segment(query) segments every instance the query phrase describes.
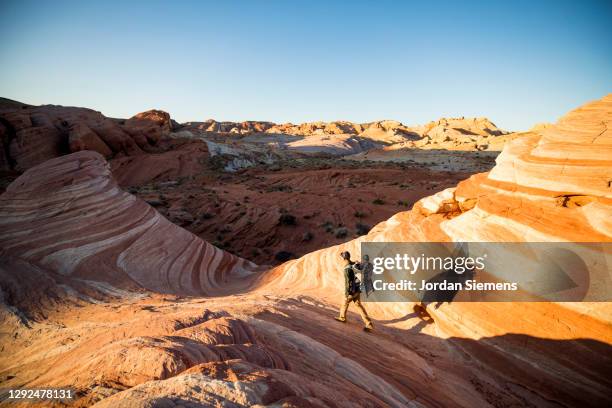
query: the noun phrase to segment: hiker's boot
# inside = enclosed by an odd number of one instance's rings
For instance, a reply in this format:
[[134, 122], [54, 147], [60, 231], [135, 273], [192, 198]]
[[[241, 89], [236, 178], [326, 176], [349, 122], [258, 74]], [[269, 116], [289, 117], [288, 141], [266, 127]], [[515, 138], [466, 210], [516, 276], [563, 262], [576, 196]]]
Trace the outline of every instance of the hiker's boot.
[[346, 319], [344, 318], [338, 317], [334, 317], [335, 320], [343, 323], [346, 323]]
[[371, 332], [373, 329], [373, 324], [370, 323], [370, 324], [364, 327], [363, 330], [366, 332]]

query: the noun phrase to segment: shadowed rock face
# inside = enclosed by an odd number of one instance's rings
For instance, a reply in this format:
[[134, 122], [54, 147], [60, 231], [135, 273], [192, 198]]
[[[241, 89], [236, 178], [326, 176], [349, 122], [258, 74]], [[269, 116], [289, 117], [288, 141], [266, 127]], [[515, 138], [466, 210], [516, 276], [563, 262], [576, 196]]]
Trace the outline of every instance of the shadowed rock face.
[[[118, 189], [102, 156], [93, 152], [80, 152], [50, 160], [23, 173], [0, 198], [0, 274], [2, 286], [0, 380], [2, 388], [72, 385], [79, 392], [72, 406], [265, 406], [364, 407], [479, 406], [606, 406], [612, 391], [609, 375], [612, 337], [610, 304], [502, 303], [450, 303], [430, 311], [435, 323], [419, 320], [409, 304], [366, 304], [376, 326], [375, 334], [363, 333], [352, 313], [347, 324], [333, 322], [343, 287], [338, 253], [348, 249], [357, 259], [362, 241], [429, 241], [612, 240], [610, 191], [605, 188], [606, 174], [610, 174], [610, 96], [568, 114], [557, 124], [534, 132], [508, 146], [490, 173], [483, 173], [417, 203], [411, 211], [398, 213], [359, 239], [309, 254], [264, 273], [254, 282], [256, 266], [213, 247], [171, 223], [145, 203]], [[23, 291], [37, 293], [35, 304]], [[181, 295], [163, 296], [150, 291]]]
[[22, 171], [55, 157], [72, 152], [84, 150], [93, 150], [108, 158], [119, 153], [129, 155], [139, 154], [156, 144], [163, 134], [170, 132], [173, 127], [169, 114], [162, 111], [154, 110], [141, 113], [126, 121], [107, 118], [99, 112], [90, 109], [49, 105], [31, 106], [3, 99], [0, 109], [0, 170], [12, 169]]

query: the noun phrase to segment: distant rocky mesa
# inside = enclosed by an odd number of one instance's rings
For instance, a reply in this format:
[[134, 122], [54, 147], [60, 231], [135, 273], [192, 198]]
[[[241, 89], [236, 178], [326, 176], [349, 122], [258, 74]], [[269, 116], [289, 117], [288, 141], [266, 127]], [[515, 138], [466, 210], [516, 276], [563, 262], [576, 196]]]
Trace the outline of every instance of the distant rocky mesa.
[[[404, 147], [431, 148], [439, 146], [443, 148], [461, 146], [468, 150], [487, 150], [489, 138], [509, 134], [484, 118], [471, 118], [444, 119], [421, 126], [411, 127], [389, 120], [358, 124], [345, 121], [277, 124], [263, 121], [221, 122], [210, 120], [203, 122], [189, 122], [179, 125], [165, 111], [151, 110], [140, 113], [128, 119], [107, 118], [99, 112], [85, 108], [50, 105], [32, 106], [0, 97], [0, 170], [14, 170], [21, 172], [54, 157], [83, 150], [93, 150], [108, 158], [119, 156], [131, 156], [153, 151], [160, 138], [180, 129], [179, 135], [209, 133], [242, 136], [266, 136], [273, 137], [287, 135], [306, 138], [317, 136], [319, 140], [305, 141], [294, 140], [288, 148], [308, 153], [330, 152], [342, 154], [353, 154], [388, 145], [396, 145]], [[327, 136], [340, 137], [329, 142], [319, 138]], [[496, 150], [501, 150], [502, 141], [498, 141]], [[336, 147], [325, 149], [317, 147], [329, 145]]]
[[298, 124], [287, 123], [283, 124], [276, 124], [272, 122], [251, 121], [239, 122], [218, 122], [211, 119], [204, 122], [188, 122], [184, 124], [186, 128], [193, 128], [208, 132], [250, 135], [255, 133], [286, 134], [305, 136], [316, 135], [352, 135], [395, 142], [420, 139], [424, 137], [436, 137], [442, 133], [453, 130], [464, 135], [497, 136], [510, 133], [502, 130], [486, 118], [461, 118], [445, 118], [420, 126], [409, 127], [397, 121], [387, 120], [364, 123], [354, 123], [346, 121], [320, 122], [313, 122]]

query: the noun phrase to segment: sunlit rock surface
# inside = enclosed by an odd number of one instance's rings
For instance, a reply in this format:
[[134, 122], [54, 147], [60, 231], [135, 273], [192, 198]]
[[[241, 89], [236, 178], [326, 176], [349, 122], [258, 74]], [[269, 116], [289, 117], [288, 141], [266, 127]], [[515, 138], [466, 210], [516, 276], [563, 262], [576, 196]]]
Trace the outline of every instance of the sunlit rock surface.
[[352, 308], [346, 325], [333, 320], [344, 291], [338, 253], [347, 249], [358, 259], [361, 241], [610, 241], [611, 202], [606, 174], [611, 174], [609, 133], [610, 96], [568, 114], [556, 125], [531, 132], [508, 146], [491, 172], [480, 174], [424, 200], [374, 227], [368, 235], [344, 244], [314, 252], [267, 271], [216, 248], [167, 221], [150, 206], [118, 188], [102, 156], [92, 152], [81, 152], [48, 161], [22, 174], [0, 198], [0, 272], [2, 286], [0, 380], [3, 389], [25, 387], [72, 387], [78, 392], [72, 406], [285, 406], [292, 407], [551, 406], [607, 406], [612, 388], [608, 373], [612, 362], [612, 310], [609, 303], [451, 303], [427, 310], [433, 319], [420, 319], [409, 303], [365, 303], [375, 325], [374, 333], [364, 333]]

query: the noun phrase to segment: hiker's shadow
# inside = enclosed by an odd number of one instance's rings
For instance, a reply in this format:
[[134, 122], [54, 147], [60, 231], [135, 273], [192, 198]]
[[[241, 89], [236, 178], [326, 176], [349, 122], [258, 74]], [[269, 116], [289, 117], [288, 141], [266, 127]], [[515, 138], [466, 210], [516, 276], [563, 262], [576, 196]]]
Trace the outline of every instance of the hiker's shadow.
[[406, 321], [412, 318], [419, 317], [419, 314], [416, 312], [412, 312], [414, 313], [410, 313], [398, 318], [387, 320], [379, 320], [380, 323], [387, 324], [392, 324], [401, 322]]
[[453, 269], [449, 269], [427, 280], [427, 283], [441, 283], [445, 281], [454, 285], [454, 289], [448, 290], [427, 290], [424, 292], [420, 303], [425, 310], [428, 304], [435, 303], [434, 309], [438, 309], [443, 303], [451, 304], [459, 292], [459, 287], [463, 287], [466, 281], [474, 278], [476, 273], [474, 269], [469, 269], [461, 273], [457, 273]]
[[433, 318], [426, 313], [420, 312], [416, 310], [413, 312], [405, 315], [399, 318], [387, 320], [379, 320], [378, 323], [387, 324], [392, 324], [401, 322], [409, 320], [413, 318], [418, 318], [419, 322], [409, 329], [407, 331], [410, 333], [415, 334], [419, 333], [427, 326], [434, 323]]
[[420, 318], [420, 321], [415, 325], [409, 329], [407, 331], [412, 334], [419, 334], [425, 327], [434, 323], [434, 322], [433, 318], [429, 317], [430, 318]]

